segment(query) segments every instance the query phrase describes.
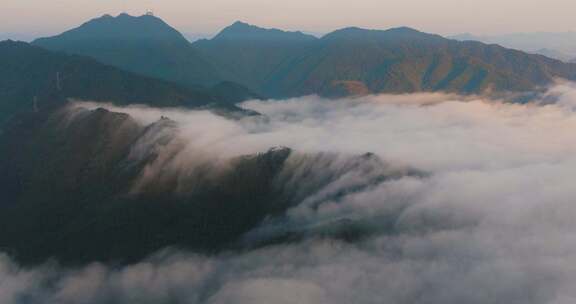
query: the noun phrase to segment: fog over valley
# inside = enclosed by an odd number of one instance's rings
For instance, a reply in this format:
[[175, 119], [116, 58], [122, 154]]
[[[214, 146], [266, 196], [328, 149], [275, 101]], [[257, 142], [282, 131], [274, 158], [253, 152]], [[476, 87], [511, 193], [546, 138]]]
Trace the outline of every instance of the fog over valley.
[[[573, 130], [576, 126], [576, 84], [562, 83], [547, 89], [541, 102], [522, 105], [472, 96], [429, 94], [382, 95], [328, 100], [313, 96], [277, 101], [248, 101], [239, 105], [261, 115], [229, 119], [206, 111], [138, 106], [121, 107], [91, 102], [74, 102], [57, 115], [64, 115], [57, 128], [61, 133], [96, 112], [125, 113], [147, 132], [132, 143], [124, 161], [117, 162], [118, 167], [153, 154], [127, 188], [134, 196], [169, 182], [177, 186], [169, 189], [185, 197], [207, 179], [217, 183], [240, 157], [290, 149], [269, 186], [279, 193], [290, 192], [291, 203], [280, 210], [272, 211], [235, 240], [233, 246], [211, 255], [169, 247], [151, 254], [141, 261], [116, 268], [100, 262], [78, 267], [50, 263], [29, 267], [21, 266], [6, 253], [0, 261], [0, 303], [282, 303], [572, 303], [576, 296], [574, 291], [576, 250], [574, 190], [576, 143]], [[110, 130], [109, 138], [119, 138], [113, 132], [127, 132], [123, 127]], [[202, 167], [203, 176], [193, 175]], [[558, 103], [549, 104], [552, 95]]]

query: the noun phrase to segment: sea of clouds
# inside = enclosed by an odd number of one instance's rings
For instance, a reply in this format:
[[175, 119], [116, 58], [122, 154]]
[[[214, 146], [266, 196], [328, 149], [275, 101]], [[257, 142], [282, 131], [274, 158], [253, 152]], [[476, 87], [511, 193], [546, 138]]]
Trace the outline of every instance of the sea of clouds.
[[[0, 303], [212, 303], [275, 303], [407, 303], [473, 303], [571, 304], [576, 301], [576, 135], [576, 86], [564, 83], [551, 88], [540, 102], [523, 105], [479, 98], [440, 94], [385, 95], [335, 100], [326, 100], [313, 96], [280, 101], [248, 101], [242, 107], [259, 112], [263, 116], [229, 119], [204, 111], [134, 107], [122, 108], [106, 105], [109, 110], [128, 113], [142, 125], [154, 123], [163, 116], [176, 122], [179, 152], [167, 162], [162, 162], [162, 169], [185, 173], [201, 157], [217, 163], [237, 156], [266, 151], [272, 147], [285, 146], [301, 153], [331, 152], [341, 155], [361, 155], [369, 151], [393, 166], [415, 168], [427, 174], [400, 177], [332, 199], [328, 196], [318, 200], [325, 188], [304, 199], [280, 218], [268, 218], [246, 236], [247, 242], [267, 237], [270, 231], [286, 230], [319, 235], [318, 231], [333, 229], [343, 221], [354, 223], [373, 233], [367, 237], [351, 242], [323, 237], [304, 238], [299, 241], [243, 251], [204, 256], [167, 249], [138, 264], [120, 267], [96, 264], [70, 270], [51, 264], [30, 269], [19, 266], [5, 255], [0, 258]], [[346, 176], [326, 187], [343, 188], [362, 180], [362, 176]], [[152, 166], [145, 178], [153, 181], [158, 173]], [[76, 103], [77, 107], [96, 108], [102, 104]], [[138, 149], [145, 151], [149, 148], [144, 144]], [[313, 170], [323, 170], [320, 163]]]

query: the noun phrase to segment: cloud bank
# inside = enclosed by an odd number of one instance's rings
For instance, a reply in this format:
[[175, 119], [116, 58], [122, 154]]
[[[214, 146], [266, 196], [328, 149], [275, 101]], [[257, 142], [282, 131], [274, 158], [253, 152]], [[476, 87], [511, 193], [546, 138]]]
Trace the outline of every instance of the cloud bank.
[[[287, 146], [304, 155], [330, 151], [335, 158], [372, 153], [393, 168], [415, 168], [423, 174], [407, 174], [349, 192], [339, 190], [366, 184], [375, 165], [371, 163], [300, 197], [298, 203], [281, 216], [269, 217], [242, 239], [247, 243], [266, 241], [279, 235], [301, 235], [297, 239], [255, 249], [208, 256], [165, 250], [138, 264], [119, 268], [96, 264], [79, 269], [66, 269], [53, 265], [32, 269], [21, 268], [5, 256], [0, 261], [0, 302], [5, 303], [420, 303], [528, 303], [567, 304], [576, 301], [576, 210], [574, 181], [576, 177], [576, 86], [563, 84], [550, 89], [549, 94], [557, 97], [558, 103], [522, 105], [440, 94], [386, 95], [337, 100], [308, 97], [283, 101], [252, 101], [242, 104], [246, 108], [260, 112], [263, 116], [229, 120], [206, 111], [164, 110], [137, 107], [108, 109], [129, 114], [144, 126], [153, 123], [165, 115], [175, 122], [173, 140], [162, 148], [170, 151], [171, 157], [151, 166], [140, 183], [152, 182], [168, 170], [183, 180], [200, 160], [225, 166], [226, 160], [241, 155], [263, 152], [272, 147]], [[310, 177], [319, 176], [326, 166], [346, 167], [347, 160], [323, 162], [324, 158], [302, 164], [297, 155], [290, 158], [287, 165], [302, 171], [279, 181], [295, 191], [306, 186]], [[343, 230], [368, 231], [367, 236], [353, 241], [328, 237]], [[135, 157], [157, 148], [155, 139], [141, 142], [133, 152]], [[76, 106], [92, 108], [103, 105], [81, 103]]]

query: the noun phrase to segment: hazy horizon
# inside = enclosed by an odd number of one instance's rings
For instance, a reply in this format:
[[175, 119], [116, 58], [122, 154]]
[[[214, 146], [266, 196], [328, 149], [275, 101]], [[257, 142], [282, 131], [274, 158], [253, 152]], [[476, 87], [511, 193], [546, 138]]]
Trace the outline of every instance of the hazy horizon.
[[576, 7], [576, 2], [565, 0], [551, 0], [544, 3], [528, 3], [518, 0], [503, 2], [493, 0], [481, 1], [470, 1], [464, 5], [458, 0], [420, 1], [395, 1], [359, 0], [352, 2], [320, 0], [309, 2], [295, 0], [288, 2], [256, 0], [233, 1], [229, 0], [215, 0], [208, 3], [192, 3], [182, 0], [147, 0], [143, 1], [129, 0], [118, 1], [108, 0], [97, 1], [89, 0], [81, 2], [69, 0], [63, 0], [49, 3], [30, 0], [2, 0], [3, 6], [0, 17], [3, 21], [3, 27], [0, 31], [1, 38], [28, 40], [42, 36], [53, 35], [77, 26], [90, 19], [106, 14], [117, 15], [124, 12], [134, 15], [141, 15], [150, 10], [183, 33], [189, 35], [210, 36], [232, 23], [239, 20], [260, 26], [322, 34], [344, 27], [353, 26], [375, 29], [383, 29], [400, 26], [409, 26], [422, 31], [446, 35], [469, 33], [480, 35], [487, 35], [524, 32], [564, 32], [576, 30], [576, 22], [571, 13]]

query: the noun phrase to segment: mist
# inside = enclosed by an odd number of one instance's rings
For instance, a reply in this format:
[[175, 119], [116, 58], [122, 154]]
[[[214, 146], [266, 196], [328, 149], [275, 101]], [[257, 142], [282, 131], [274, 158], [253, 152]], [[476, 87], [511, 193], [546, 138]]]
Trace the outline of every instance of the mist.
[[[574, 181], [576, 174], [576, 84], [564, 83], [551, 87], [540, 102], [523, 105], [497, 100], [441, 94], [384, 95], [332, 100], [311, 96], [281, 101], [247, 101], [240, 106], [263, 114], [234, 120], [205, 111], [124, 107], [76, 101], [68, 110], [69, 119], [81, 119], [83, 112], [100, 107], [128, 114], [143, 126], [158, 125], [158, 130], [135, 144], [130, 157], [137, 159], [154, 150], [160, 155], [137, 180], [132, 190], [136, 192], [170, 174], [182, 185], [189, 185], [190, 175], [200, 163], [211, 163], [216, 182], [220, 171], [227, 170], [230, 160], [243, 155], [262, 153], [273, 147], [288, 147], [297, 152], [286, 161], [284, 172], [275, 182], [284, 189], [301, 192], [295, 205], [279, 216], [269, 216], [239, 241], [248, 248], [211, 255], [202, 255], [168, 248], [137, 264], [117, 267], [97, 263], [70, 270], [53, 263], [31, 269], [19, 266], [7, 256], [0, 258], [0, 303], [408, 303], [532, 303], [567, 304], [576, 301], [576, 213]], [[311, 191], [302, 191], [326, 171], [340, 171], [339, 177]], [[343, 228], [362, 232], [359, 238], [337, 238]], [[300, 236], [288, 242], [268, 242], [287, 233]], [[382, 181], [373, 182], [380, 172], [399, 172]], [[170, 119], [169, 127], [156, 124], [163, 117]], [[161, 147], [156, 143], [167, 136], [170, 140]], [[558, 103], [547, 102], [553, 95]], [[354, 162], [362, 155], [360, 165]]]

